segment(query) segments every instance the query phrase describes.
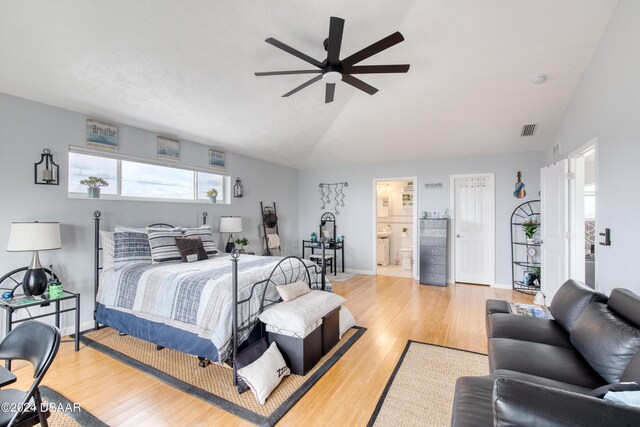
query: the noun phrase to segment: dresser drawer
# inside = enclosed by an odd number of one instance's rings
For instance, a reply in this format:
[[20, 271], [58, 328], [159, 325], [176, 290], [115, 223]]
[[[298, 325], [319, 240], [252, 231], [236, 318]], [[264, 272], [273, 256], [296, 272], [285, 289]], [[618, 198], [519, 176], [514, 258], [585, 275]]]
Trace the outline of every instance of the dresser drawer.
[[421, 269], [424, 269], [425, 273], [429, 275], [438, 274], [442, 274], [442, 275], [446, 274], [446, 267], [445, 265], [425, 264], [426, 265], [421, 265]]
[[421, 283], [442, 286], [446, 286], [446, 276], [443, 274], [435, 274], [427, 273], [429, 274], [421, 275]]
[[447, 255], [445, 246], [421, 246], [420, 249], [420, 256], [425, 257], [434, 255], [438, 255], [445, 256]]
[[421, 230], [424, 228], [431, 228], [446, 229], [447, 227], [447, 221], [446, 219], [443, 219], [439, 220], [421, 220], [420, 225]]
[[422, 229], [421, 232], [420, 236], [423, 237], [437, 237], [446, 238], [447, 236], [447, 229], [441, 228], [439, 229]]
[[438, 265], [446, 265], [446, 256], [425, 255], [427, 256], [421, 256], [421, 264]]
[[421, 237], [420, 240], [420, 245], [423, 246], [429, 246], [429, 247], [433, 246], [446, 247], [447, 238], [443, 237]]

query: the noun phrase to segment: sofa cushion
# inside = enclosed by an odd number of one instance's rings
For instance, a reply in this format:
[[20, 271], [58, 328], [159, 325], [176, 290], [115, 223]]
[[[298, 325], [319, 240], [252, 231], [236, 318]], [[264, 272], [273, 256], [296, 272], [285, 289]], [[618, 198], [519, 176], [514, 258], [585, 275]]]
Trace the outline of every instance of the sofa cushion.
[[504, 338], [490, 338], [488, 345], [489, 364], [491, 373], [502, 369], [525, 373], [579, 386], [591, 389], [596, 388], [607, 383], [591, 367], [577, 351], [571, 348]]
[[487, 333], [489, 338], [508, 338], [559, 346], [572, 347], [569, 335], [555, 320], [539, 318], [530, 316], [514, 315], [501, 313], [498, 313], [487, 316]]
[[623, 318], [608, 308], [605, 304], [599, 303], [589, 304], [578, 318], [571, 334], [571, 341], [574, 346], [597, 372], [609, 383], [619, 382], [623, 373], [640, 348], [640, 330], [630, 324]]
[[576, 320], [583, 310], [587, 306], [593, 302], [606, 302], [607, 298], [605, 295], [596, 292], [592, 289], [581, 283], [571, 280], [567, 280], [557, 291], [549, 307], [549, 310], [557, 322], [566, 330], [570, 333]]
[[498, 369], [491, 375], [496, 378], [509, 378], [524, 381], [531, 383], [554, 388], [572, 392], [581, 394], [590, 395], [593, 390], [589, 388], [587, 388], [564, 382], [554, 380], [529, 374], [513, 371], [502, 369]]
[[640, 328], [640, 297], [627, 289], [616, 288], [612, 290], [607, 304], [609, 308], [624, 318], [635, 326]]
[[456, 382], [454, 398], [452, 419], [451, 423], [452, 427], [460, 427], [489, 426], [493, 425], [493, 419], [492, 396], [495, 378], [489, 376], [481, 377], [460, 377]]
[[500, 300], [488, 299], [486, 302], [486, 315], [497, 313], [510, 313], [510, 310], [508, 302], [504, 300]]

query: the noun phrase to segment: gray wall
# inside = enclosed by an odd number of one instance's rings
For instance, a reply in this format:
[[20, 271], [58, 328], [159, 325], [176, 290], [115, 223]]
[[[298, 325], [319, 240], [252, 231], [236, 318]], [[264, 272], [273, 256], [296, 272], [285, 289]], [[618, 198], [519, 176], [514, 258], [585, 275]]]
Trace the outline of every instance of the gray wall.
[[560, 140], [562, 149], [561, 158], [566, 158], [569, 153], [594, 138], [598, 137], [598, 149], [597, 218], [599, 231], [610, 227], [612, 246], [596, 246], [596, 279], [597, 289], [608, 294], [614, 287], [624, 287], [640, 293], [635, 262], [640, 246], [639, 240], [633, 231], [637, 224], [640, 207], [637, 185], [640, 181], [640, 140], [640, 54], [637, 47], [640, 36], [640, 2], [633, 0], [621, 0], [586, 70], [566, 111], [546, 154], [546, 162], [551, 161], [551, 146]]
[[[61, 225], [63, 249], [40, 253], [43, 264], [52, 264], [62, 278], [65, 288], [82, 294], [82, 323], [92, 320], [93, 300], [93, 227], [92, 214], [96, 209], [103, 212], [105, 226], [121, 225], [142, 226], [155, 222], [164, 222], [176, 225], [190, 226], [198, 224], [204, 211], [209, 213], [209, 224], [218, 229], [220, 215], [242, 215], [245, 232], [241, 234], [252, 242], [247, 249], [262, 253], [257, 230], [260, 219], [259, 201], [276, 202], [281, 226], [280, 231], [285, 253], [298, 253], [298, 170], [227, 152], [227, 168], [233, 180], [240, 175], [245, 186], [245, 198], [231, 200], [231, 205], [213, 205], [201, 203], [186, 203], [115, 201], [87, 199], [68, 199], [67, 194], [67, 154], [69, 145], [83, 146], [85, 142], [87, 116], [74, 112], [29, 101], [0, 93], [0, 142], [3, 154], [3, 165], [0, 169], [1, 195], [4, 205], [0, 213], [0, 274], [28, 264], [31, 254], [5, 252], [11, 221], [59, 221]], [[120, 153], [151, 159], [156, 159], [156, 133], [123, 125], [119, 129]], [[51, 149], [61, 172], [61, 186], [34, 185], [33, 164], [39, 160], [43, 148]], [[199, 167], [207, 167], [208, 146], [182, 141], [181, 163]], [[219, 247], [223, 248], [225, 236], [217, 242]], [[67, 324], [71, 317], [65, 317], [63, 327]]]
[[[450, 175], [494, 172], [496, 182], [496, 283], [500, 285], [511, 284], [510, 216], [514, 208], [524, 201], [538, 198], [539, 184], [539, 168], [543, 161], [543, 152], [526, 152], [522, 153], [395, 163], [347, 166], [300, 170], [300, 205], [299, 234], [305, 238], [318, 229], [319, 219], [322, 213], [318, 184], [346, 181], [350, 184], [345, 190], [345, 206], [336, 218], [339, 234], [345, 235], [347, 269], [374, 272], [373, 257], [375, 248], [372, 247], [374, 214], [373, 178], [418, 177], [418, 211], [436, 211], [441, 212], [450, 207]], [[527, 199], [516, 199], [513, 195], [516, 173], [522, 171], [527, 193]], [[443, 189], [426, 189], [423, 184], [443, 182]]]

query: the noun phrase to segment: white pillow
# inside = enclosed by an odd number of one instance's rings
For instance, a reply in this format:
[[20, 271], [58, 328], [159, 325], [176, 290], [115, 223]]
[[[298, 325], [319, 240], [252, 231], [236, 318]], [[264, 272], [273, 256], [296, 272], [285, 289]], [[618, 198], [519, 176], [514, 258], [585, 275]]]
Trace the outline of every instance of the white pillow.
[[342, 306], [339, 315], [339, 322], [340, 340], [345, 332], [352, 327], [356, 326], [355, 319], [351, 312], [346, 306]]
[[260, 405], [264, 405], [266, 400], [274, 389], [277, 387], [284, 377], [290, 375], [290, 370], [280, 352], [275, 342], [273, 342], [264, 354], [254, 362], [238, 370], [237, 375], [242, 378], [251, 389]]
[[290, 301], [310, 292], [311, 290], [306, 282], [300, 280], [293, 283], [284, 285], [277, 285], [276, 288], [281, 298], [286, 302]]
[[128, 232], [137, 233], [148, 234], [146, 226], [142, 228], [130, 227], [116, 225], [114, 229], [115, 233], [122, 232]]
[[282, 302], [274, 305], [259, 315], [259, 319], [264, 323], [271, 326], [297, 333], [302, 334], [313, 324], [346, 301], [344, 298], [331, 292], [313, 290], [289, 302]]
[[114, 241], [114, 232], [100, 230], [100, 234], [102, 251], [102, 266], [103, 270], [111, 269], [114, 265], [115, 244]]

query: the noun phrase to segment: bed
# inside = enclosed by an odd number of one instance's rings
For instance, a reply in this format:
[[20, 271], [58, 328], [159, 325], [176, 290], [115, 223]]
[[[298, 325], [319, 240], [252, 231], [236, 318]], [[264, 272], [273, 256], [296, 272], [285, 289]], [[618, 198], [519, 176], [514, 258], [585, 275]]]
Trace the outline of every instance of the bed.
[[[97, 210], [94, 214], [95, 228], [95, 314], [96, 330], [102, 325], [110, 326], [124, 334], [131, 335], [156, 344], [159, 349], [166, 347], [197, 356], [204, 367], [210, 361], [218, 362], [233, 361], [240, 345], [246, 340], [259, 324], [257, 317], [265, 308], [280, 301], [274, 285], [290, 283], [303, 279], [314, 289], [331, 291], [331, 286], [326, 280], [325, 271], [312, 262], [295, 257], [271, 257], [234, 254], [219, 255], [206, 260], [194, 262], [166, 262], [155, 264], [136, 264], [103, 269], [101, 262], [100, 227], [101, 213]], [[202, 221], [206, 225], [206, 213]], [[169, 227], [169, 224], [153, 224]]]

